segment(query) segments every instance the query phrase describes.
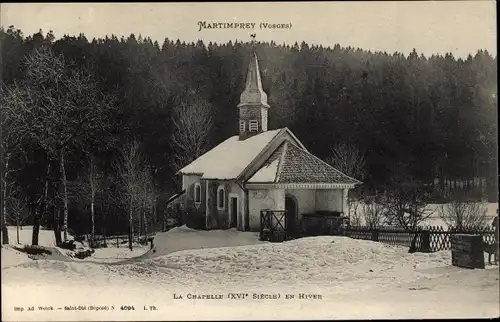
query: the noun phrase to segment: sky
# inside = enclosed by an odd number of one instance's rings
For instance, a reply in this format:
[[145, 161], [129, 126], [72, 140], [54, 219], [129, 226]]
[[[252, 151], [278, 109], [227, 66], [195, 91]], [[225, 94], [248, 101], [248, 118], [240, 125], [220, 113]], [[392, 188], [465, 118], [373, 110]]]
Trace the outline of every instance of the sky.
[[[45, 3], [2, 3], [0, 21], [4, 28], [13, 25], [28, 36], [41, 29], [45, 32], [52, 29], [57, 39], [65, 34], [76, 35], [83, 32], [88, 39], [108, 35], [127, 36], [132, 33], [157, 40], [161, 44], [165, 38], [189, 42], [201, 39], [206, 43], [210, 41], [218, 43], [237, 40], [249, 41], [254, 32], [257, 40], [291, 44], [304, 41], [310, 44], [332, 46], [338, 43], [342, 46], [360, 47], [366, 50], [409, 53], [413, 48], [426, 55], [452, 53], [456, 57], [465, 57], [470, 53], [474, 54], [480, 49], [485, 49], [496, 56], [496, 11], [495, 2], [491, 0], [441, 1], [411, 2], [397, 1], [375, 2], [337, 2], [215, 3]], [[233, 23], [233, 28], [200, 29], [200, 21], [210, 26], [214, 23]], [[261, 29], [261, 23], [284, 24], [290, 28]], [[235, 23], [254, 24], [254, 28], [234, 28]]]

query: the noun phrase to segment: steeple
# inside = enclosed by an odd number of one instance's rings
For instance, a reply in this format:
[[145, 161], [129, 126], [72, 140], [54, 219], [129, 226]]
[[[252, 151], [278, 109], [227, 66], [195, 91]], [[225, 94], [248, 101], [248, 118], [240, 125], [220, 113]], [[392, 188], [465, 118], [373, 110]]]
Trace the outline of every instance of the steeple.
[[263, 91], [262, 85], [257, 55], [253, 51], [249, 65], [246, 80], [246, 84], [244, 90], [240, 96], [240, 102], [238, 107], [249, 105], [261, 105], [269, 108], [267, 100], [267, 94]]
[[[255, 40], [252, 40], [253, 50], [248, 69], [246, 80], [245, 88], [240, 96], [240, 103], [238, 104], [239, 112], [239, 136], [240, 140], [243, 140], [254, 135], [267, 131], [268, 125], [268, 108], [270, 107], [267, 101], [267, 94], [263, 91], [259, 67], [258, 60], [255, 50]], [[255, 38], [255, 34], [253, 34], [251, 38]]]

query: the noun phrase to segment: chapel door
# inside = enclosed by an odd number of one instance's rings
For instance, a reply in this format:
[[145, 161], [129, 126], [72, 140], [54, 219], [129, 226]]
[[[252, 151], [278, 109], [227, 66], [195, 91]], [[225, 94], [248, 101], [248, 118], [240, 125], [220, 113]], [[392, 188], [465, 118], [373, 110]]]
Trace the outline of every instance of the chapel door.
[[238, 206], [238, 199], [234, 197], [231, 197], [230, 208], [231, 206], [231, 215], [230, 226], [231, 228], [236, 227], [237, 227]]
[[296, 233], [297, 219], [297, 203], [295, 198], [287, 195], [285, 198], [286, 221], [286, 225], [285, 229], [286, 229], [288, 235], [292, 235], [292, 236]]

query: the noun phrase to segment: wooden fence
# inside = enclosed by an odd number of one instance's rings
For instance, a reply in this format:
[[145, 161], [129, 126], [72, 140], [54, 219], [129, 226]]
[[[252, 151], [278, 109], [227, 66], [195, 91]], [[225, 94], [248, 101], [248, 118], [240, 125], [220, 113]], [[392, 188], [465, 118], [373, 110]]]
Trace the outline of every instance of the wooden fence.
[[451, 240], [450, 236], [454, 234], [469, 234], [482, 235], [484, 243], [493, 244], [495, 241], [495, 233], [493, 229], [485, 228], [454, 229], [453, 228], [446, 230], [442, 227], [434, 227], [425, 228], [431, 232], [429, 236], [429, 241], [430, 247], [432, 251], [447, 250], [451, 249]]
[[451, 241], [450, 236], [454, 234], [473, 234], [482, 235], [484, 243], [493, 244], [495, 241], [494, 230], [486, 228], [448, 229], [434, 226], [430, 227], [423, 227], [409, 231], [400, 228], [386, 227], [380, 227], [376, 229], [369, 227], [356, 227], [352, 226], [345, 229], [343, 234], [351, 238], [369, 240], [386, 243], [386, 244], [412, 247], [412, 240], [414, 243], [415, 251], [426, 252], [433, 252], [451, 249]]
[[290, 238], [287, 233], [287, 225], [286, 210], [262, 210], [260, 218], [260, 240], [269, 241], [281, 242]]

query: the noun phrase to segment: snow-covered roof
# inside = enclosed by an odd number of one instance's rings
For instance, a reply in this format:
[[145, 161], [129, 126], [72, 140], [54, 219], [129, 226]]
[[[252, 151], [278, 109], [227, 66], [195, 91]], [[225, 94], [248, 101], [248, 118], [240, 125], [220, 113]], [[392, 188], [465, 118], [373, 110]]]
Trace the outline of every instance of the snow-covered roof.
[[217, 179], [224, 180], [237, 178], [247, 167], [266, 147], [280, 132], [287, 129], [279, 129], [266, 131], [251, 137], [244, 140], [239, 140], [239, 136], [234, 136], [227, 139], [180, 170], [179, 173], [184, 174], [198, 174], [202, 175], [202, 179]]
[[247, 182], [250, 183], [319, 183], [342, 184], [358, 184], [362, 182], [350, 177], [331, 166], [305, 150], [288, 141], [284, 141], [272, 154], [261, 167]]
[[249, 182], [268, 182], [275, 179], [278, 170], [279, 162], [279, 158], [277, 158], [268, 163], [267, 163], [260, 168], [248, 181]]

